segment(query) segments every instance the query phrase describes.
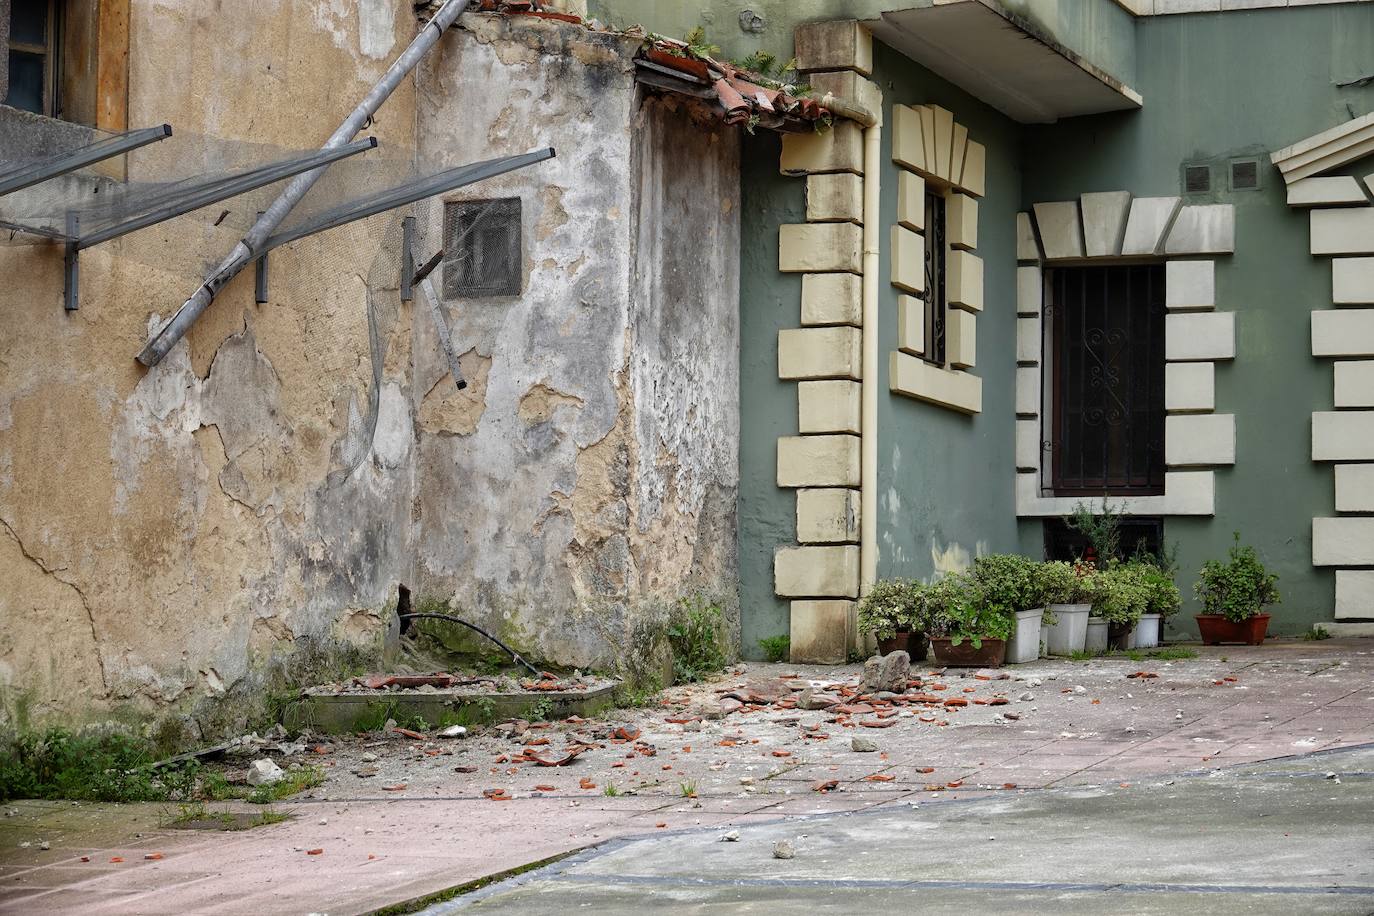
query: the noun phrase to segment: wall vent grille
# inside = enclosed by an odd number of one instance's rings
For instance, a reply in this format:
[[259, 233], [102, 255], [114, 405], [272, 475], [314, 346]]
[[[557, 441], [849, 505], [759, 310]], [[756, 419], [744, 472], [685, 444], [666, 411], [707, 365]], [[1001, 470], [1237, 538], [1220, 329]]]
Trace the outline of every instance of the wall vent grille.
[[1257, 160], [1238, 160], [1230, 163], [1230, 175], [1231, 187], [1232, 191], [1245, 190], [1255, 190], [1259, 188], [1259, 164]]
[[1184, 191], [1188, 194], [1200, 194], [1210, 192], [1212, 185], [1210, 165], [1185, 165], [1184, 170]]

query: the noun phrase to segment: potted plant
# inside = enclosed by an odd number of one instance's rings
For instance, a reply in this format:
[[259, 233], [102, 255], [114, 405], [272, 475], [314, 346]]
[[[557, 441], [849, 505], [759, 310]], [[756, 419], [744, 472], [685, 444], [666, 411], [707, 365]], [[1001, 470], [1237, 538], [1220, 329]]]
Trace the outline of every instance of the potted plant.
[[1168, 571], [1155, 562], [1148, 560], [1140, 560], [1133, 563], [1138, 583], [1145, 593], [1145, 610], [1137, 623], [1134, 636], [1134, 648], [1152, 648], [1160, 645], [1163, 621], [1177, 612], [1181, 604], [1181, 594]]
[[1133, 637], [1137, 623], [1147, 607], [1148, 594], [1137, 566], [1131, 564], [1113, 563], [1096, 574], [1096, 586], [1094, 596], [1094, 611], [1108, 623], [1108, 647], [1112, 649], [1133, 649]]
[[1012, 632], [1013, 621], [1010, 615], [982, 601], [972, 577], [967, 574], [947, 576], [928, 586], [925, 592], [926, 612], [932, 648], [938, 663], [954, 667], [998, 667], [1003, 662], [1007, 640]]
[[885, 579], [877, 582], [859, 603], [857, 624], [861, 632], [872, 634], [877, 642], [879, 654], [886, 655], [894, 651], [907, 651], [913, 661], [923, 661], [928, 653], [929, 644], [921, 621], [925, 610], [923, 595], [926, 586], [915, 580]]
[[1044, 613], [1037, 573], [1039, 564], [1023, 556], [1011, 554], [981, 556], [975, 560], [970, 576], [972, 585], [985, 613], [993, 614], [1010, 619], [1013, 625], [1006, 650], [1006, 663], [1017, 664], [1033, 661], [1039, 657], [1042, 618]]
[[1271, 615], [1262, 612], [1264, 608], [1281, 600], [1276, 584], [1278, 576], [1268, 571], [1252, 546], [1242, 545], [1237, 531], [1226, 562], [1211, 560], [1205, 562], [1194, 590], [1203, 604], [1204, 613], [1195, 616], [1204, 644], [1217, 645], [1223, 642], [1241, 642], [1251, 645], [1262, 645]]
[[1083, 563], [1071, 564], [1060, 561], [1041, 563], [1038, 572], [1038, 586], [1048, 610], [1046, 617], [1045, 636], [1046, 653], [1052, 655], [1068, 655], [1085, 649], [1089, 617], [1093, 608], [1088, 578], [1092, 573], [1091, 567]]

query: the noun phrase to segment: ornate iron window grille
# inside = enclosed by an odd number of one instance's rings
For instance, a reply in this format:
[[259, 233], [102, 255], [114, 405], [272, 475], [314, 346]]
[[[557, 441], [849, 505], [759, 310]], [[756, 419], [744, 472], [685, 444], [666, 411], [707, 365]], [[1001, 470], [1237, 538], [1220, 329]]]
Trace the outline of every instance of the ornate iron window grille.
[[1053, 401], [1051, 440], [1042, 446], [1050, 451], [1052, 486], [1056, 495], [1132, 494], [1153, 495], [1164, 493], [1164, 269], [1162, 265], [1054, 268], [1049, 274], [1045, 316], [1050, 328], [1052, 347], [1048, 367]]
[[928, 190], [925, 196], [925, 235], [924, 239], [925, 291], [924, 360], [942, 367], [946, 364], [946, 230], [945, 221], [946, 203], [944, 195]]

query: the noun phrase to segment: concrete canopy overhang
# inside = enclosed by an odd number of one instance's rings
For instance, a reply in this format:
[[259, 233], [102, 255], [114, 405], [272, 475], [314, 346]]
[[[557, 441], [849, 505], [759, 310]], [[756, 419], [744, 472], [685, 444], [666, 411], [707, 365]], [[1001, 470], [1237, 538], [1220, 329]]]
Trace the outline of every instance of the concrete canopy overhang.
[[935, 0], [920, 6], [881, 13], [881, 17], [864, 22], [875, 37], [1021, 123], [1050, 123], [1067, 117], [1141, 108], [1143, 100], [1139, 93], [1059, 43], [1025, 19], [1008, 11], [992, 0]]

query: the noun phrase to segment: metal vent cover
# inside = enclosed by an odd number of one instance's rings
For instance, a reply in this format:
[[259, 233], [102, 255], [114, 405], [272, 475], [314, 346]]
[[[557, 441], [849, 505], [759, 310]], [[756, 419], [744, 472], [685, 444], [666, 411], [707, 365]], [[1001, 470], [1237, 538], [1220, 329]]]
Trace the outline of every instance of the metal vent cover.
[[1232, 190], [1257, 190], [1260, 185], [1258, 160], [1252, 159], [1236, 160], [1230, 163], [1230, 185]]
[[444, 206], [443, 296], [447, 299], [520, 295], [522, 284], [521, 198], [498, 198], [485, 200], [447, 201]]
[[1184, 191], [1188, 194], [1200, 194], [1210, 192], [1212, 187], [1211, 168], [1207, 165], [1184, 165]]

